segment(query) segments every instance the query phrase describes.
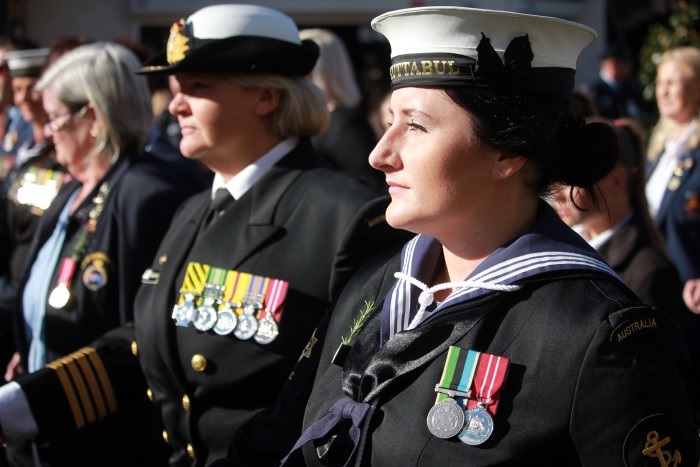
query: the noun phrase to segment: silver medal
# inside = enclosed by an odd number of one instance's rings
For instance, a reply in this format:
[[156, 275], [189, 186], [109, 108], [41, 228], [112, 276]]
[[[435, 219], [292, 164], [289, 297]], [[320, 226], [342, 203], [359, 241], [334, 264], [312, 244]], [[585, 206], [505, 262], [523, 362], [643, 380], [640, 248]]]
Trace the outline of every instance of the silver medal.
[[217, 310], [212, 305], [216, 302], [211, 298], [204, 298], [204, 304], [198, 308], [194, 322], [194, 327], [200, 331], [207, 331], [213, 328], [217, 321]]
[[278, 326], [274, 318], [268, 313], [263, 319], [259, 321], [257, 331], [254, 337], [255, 341], [261, 344], [268, 344], [275, 340], [279, 332]]
[[256, 318], [252, 315], [248, 314], [242, 314], [238, 319], [237, 325], [234, 331], [234, 335], [241, 340], [245, 340], [249, 339], [254, 336], [258, 328], [258, 322]]
[[462, 407], [452, 398], [448, 398], [433, 406], [430, 410], [427, 417], [427, 425], [430, 432], [435, 436], [442, 439], [450, 438], [458, 434], [463, 427], [465, 422], [465, 413]]
[[196, 311], [194, 305], [195, 295], [191, 293], [186, 293], [184, 297], [184, 302], [180, 305], [175, 305], [171, 317], [175, 322], [176, 326], [183, 327], [188, 327], [189, 323], [191, 322], [195, 312]]
[[231, 306], [227, 304], [223, 309], [218, 312], [217, 319], [215, 324], [213, 328], [215, 333], [222, 335], [227, 335], [234, 331], [235, 327], [236, 329], [238, 319], [236, 313], [232, 310]]
[[486, 441], [492, 433], [494, 427], [492, 418], [486, 409], [484, 405], [481, 404], [476, 407], [465, 411], [465, 422], [464, 427], [459, 434], [459, 439], [464, 443], [470, 445], [479, 445]]

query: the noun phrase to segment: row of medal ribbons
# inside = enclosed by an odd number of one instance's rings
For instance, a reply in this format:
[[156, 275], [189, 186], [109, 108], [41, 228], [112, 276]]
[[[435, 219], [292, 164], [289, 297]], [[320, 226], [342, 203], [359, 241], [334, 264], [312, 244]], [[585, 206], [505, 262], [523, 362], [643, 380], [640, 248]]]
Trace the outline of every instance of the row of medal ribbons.
[[19, 204], [28, 205], [42, 212], [49, 206], [57, 194], [66, 176], [65, 172], [42, 168], [31, 167], [23, 175], [19, 181], [13, 186], [10, 196]]
[[211, 266], [190, 261], [180, 291], [180, 297], [172, 312], [172, 318], [177, 326], [184, 327], [192, 326], [203, 332], [211, 330], [222, 336], [232, 334], [242, 340], [254, 339], [259, 344], [268, 344], [275, 340], [279, 332], [278, 325], [288, 286], [286, 281]]

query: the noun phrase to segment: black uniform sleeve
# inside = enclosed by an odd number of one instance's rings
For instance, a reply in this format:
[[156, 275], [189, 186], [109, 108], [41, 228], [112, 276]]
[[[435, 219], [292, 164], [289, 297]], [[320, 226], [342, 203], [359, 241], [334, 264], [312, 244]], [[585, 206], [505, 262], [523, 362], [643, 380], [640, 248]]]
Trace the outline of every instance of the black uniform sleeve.
[[699, 443], [685, 384], [676, 368], [687, 363], [687, 355], [677, 324], [667, 314], [652, 308], [642, 306], [621, 310], [609, 316], [609, 320], [601, 324], [590, 345], [579, 376], [570, 425], [572, 438], [580, 457], [582, 465], [661, 465], [665, 462], [692, 465], [698, 465]]
[[130, 325], [112, 330], [89, 346], [85, 347], [50, 363], [44, 368], [34, 373], [22, 375], [16, 380], [23, 389], [34, 417], [38, 425], [40, 438], [47, 439], [90, 425], [117, 412], [124, 406], [128, 406], [138, 399], [142, 399], [146, 393], [146, 385], [136, 357], [132, 351], [133, 330]]

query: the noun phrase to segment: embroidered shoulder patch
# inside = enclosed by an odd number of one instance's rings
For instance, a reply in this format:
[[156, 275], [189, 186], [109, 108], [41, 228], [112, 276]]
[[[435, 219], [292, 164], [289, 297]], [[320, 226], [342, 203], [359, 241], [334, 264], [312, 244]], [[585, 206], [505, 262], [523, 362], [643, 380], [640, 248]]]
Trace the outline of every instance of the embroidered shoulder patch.
[[695, 447], [694, 439], [698, 436], [692, 431], [684, 433], [670, 416], [663, 414], [654, 414], [639, 421], [630, 431], [625, 440], [623, 449], [625, 465], [629, 467], [643, 465], [656, 466], [672, 466], [691, 465]]
[[641, 315], [629, 320], [625, 321], [614, 329], [610, 337], [611, 343], [618, 345], [623, 345], [632, 344], [647, 335], [657, 332], [660, 324], [657, 319], [657, 315], [651, 314]]

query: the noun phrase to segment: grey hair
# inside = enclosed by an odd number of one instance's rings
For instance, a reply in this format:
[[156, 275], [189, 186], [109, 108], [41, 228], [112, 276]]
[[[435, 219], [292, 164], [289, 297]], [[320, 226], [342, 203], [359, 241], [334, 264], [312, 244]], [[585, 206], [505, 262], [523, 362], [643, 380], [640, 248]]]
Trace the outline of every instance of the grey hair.
[[152, 124], [152, 115], [150, 99], [150, 92], [146, 78], [135, 74], [140, 68], [141, 64], [137, 56], [128, 48], [112, 42], [97, 42], [78, 47], [64, 54], [45, 71], [34, 88], [40, 92], [46, 89], [51, 89], [59, 100], [75, 112], [88, 104], [94, 109], [99, 124], [96, 139], [97, 144], [93, 154], [108, 153], [112, 164], [123, 149], [130, 148], [141, 149], [148, 141]]
[[325, 97], [322, 92], [311, 80], [301, 77], [290, 77], [262, 74], [233, 74], [228, 79], [232, 84], [248, 88], [262, 88], [279, 90], [282, 94], [279, 107], [271, 115], [270, 130], [275, 136], [285, 138], [290, 137], [313, 136], [323, 131], [328, 124], [329, 116], [325, 103]]

